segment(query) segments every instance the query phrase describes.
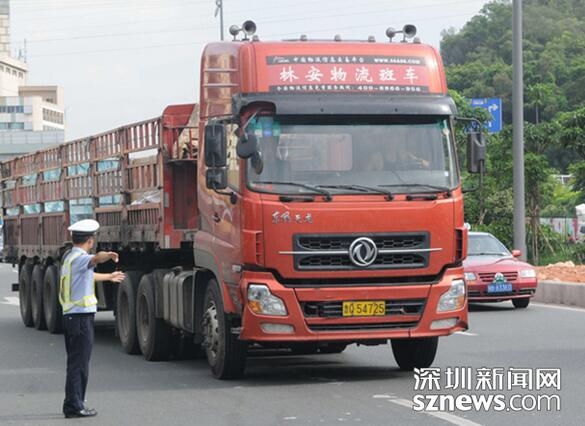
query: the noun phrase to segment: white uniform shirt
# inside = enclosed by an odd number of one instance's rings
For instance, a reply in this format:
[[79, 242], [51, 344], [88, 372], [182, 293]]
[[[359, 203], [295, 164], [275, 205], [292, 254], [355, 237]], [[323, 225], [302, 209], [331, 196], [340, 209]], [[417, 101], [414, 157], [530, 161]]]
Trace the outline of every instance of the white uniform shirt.
[[[81, 253], [78, 257], [74, 259], [71, 265], [71, 301], [78, 301], [87, 296], [94, 294], [94, 271], [90, 262], [94, 256], [89, 254], [82, 249], [74, 246], [71, 251], [66, 257], [63, 262], [64, 263], [68, 257], [76, 253]], [[73, 308], [64, 314], [97, 313], [97, 306], [94, 305], [89, 307], [73, 306]]]

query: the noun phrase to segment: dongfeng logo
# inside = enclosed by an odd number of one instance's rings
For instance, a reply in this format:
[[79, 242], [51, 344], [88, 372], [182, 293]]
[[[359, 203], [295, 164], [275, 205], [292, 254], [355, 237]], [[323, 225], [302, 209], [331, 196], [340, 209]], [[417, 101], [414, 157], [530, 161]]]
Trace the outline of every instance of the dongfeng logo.
[[349, 248], [349, 256], [351, 261], [357, 266], [362, 267], [366, 267], [372, 264], [376, 259], [378, 252], [377, 246], [373, 240], [364, 236], [353, 241]]

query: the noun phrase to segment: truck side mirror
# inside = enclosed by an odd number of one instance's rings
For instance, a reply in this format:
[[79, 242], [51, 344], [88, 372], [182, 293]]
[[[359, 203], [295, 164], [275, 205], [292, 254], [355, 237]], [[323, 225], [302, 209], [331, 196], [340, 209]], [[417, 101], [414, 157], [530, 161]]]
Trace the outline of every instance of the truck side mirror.
[[204, 160], [207, 167], [225, 167], [227, 164], [227, 146], [225, 128], [222, 124], [210, 124], [205, 126], [204, 144], [205, 158]]
[[248, 159], [258, 151], [258, 141], [256, 136], [252, 133], [244, 133], [238, 140], [236, 148], [237, 154], [240, 158], [244, 159]]
[[483, 173], [485, 165], [486, 143], [485, 136], [480, 132], [471, 132], [468, 134], [467, 155], [467, 166], [469, 173]]
[[225, 189], [228, 185], [227, 172], [227, 168], [211, 168], [206, 170], [206, 184], [207, 188], [217, 191]]

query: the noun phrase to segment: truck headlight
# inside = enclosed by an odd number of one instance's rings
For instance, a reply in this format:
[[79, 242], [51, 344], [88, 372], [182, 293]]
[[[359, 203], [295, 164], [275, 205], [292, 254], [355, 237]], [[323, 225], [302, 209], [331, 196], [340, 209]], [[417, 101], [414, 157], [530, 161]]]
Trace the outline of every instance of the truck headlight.
[[465, 272], [464, 275], [466, 281], [476, 281], [477, 279], [477, 277], [475, 273], [473, 272]]
[[288, 313], [284, 301], [278, 297], [271, 294], [270, 290], [266, 285], [256, 284], [251, 284], [248, 288], [248, 305], [253, 312], [257, 314], [280, 316], [286, 316]]
[[536, 278], [536, 271], [533, 269], [524, 269], [519, 271], [519, 276], [522, 278]]
[[465, 293], [466, 293], [464, 280], [458, 279], [454, 279], [448, 291], [443, 294], [440, 298], [438, 303], [437, 312], [443, 312], [461, 309], [465, 303]]

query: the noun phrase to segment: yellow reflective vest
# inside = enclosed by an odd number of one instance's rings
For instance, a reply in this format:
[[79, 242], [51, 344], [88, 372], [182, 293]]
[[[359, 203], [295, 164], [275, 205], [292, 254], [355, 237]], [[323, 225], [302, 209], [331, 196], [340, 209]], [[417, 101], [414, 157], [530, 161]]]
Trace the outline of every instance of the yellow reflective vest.
[[62, 306], [63, 313], [68, 313], [74, 306], [85, 307], [89, 307], [97, 305], [97, 299], [94, 292], [93, 294], [84, 296], [81, 300], [71, 301], [71, 284], [72, 278], [71, 269], [71, 265], [74, 260], [82, 254], [80, 253], [73, 253], [67, 257], [61, 268], [60, 288], [59, 295], [59, 300]]

